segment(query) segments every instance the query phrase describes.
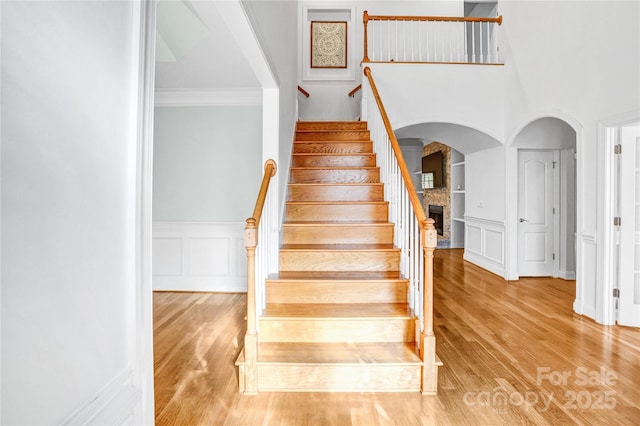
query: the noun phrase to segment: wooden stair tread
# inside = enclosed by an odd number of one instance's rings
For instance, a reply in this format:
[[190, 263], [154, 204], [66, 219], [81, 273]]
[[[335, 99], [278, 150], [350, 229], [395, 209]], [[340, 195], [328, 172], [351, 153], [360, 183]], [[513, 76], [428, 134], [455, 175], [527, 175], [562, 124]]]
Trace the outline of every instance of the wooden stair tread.
[[331, 221], [325, 222], [315, 221], [313, 222], [285, 222], [282, 226], [297, 227], [315, 227], [319, 226], [334, 227], [342, 227], [346, 228], [361, 227], [394, 227], [395, 225], [389, 222], [381, 223], [376, 223], [364, 222], [360, 223], [354, 222], [339, 222]]
[[389, 205], [388, 201], [377, 201], [379, 200], [367, 201], [358, 200], [350, 201], [328, 201], [306, 200], [294, 200], [292, 201], [286, 201], [286, 204], [291, 205], [303, 205], [307, 206], [314, 205], [336, 205], [340, 206], [345, 205]]
[[372, 283], [392, 280], [395, 281], [409, 281], [405, 278], [400, 277], [396, 270], [391, 273], [374, 271], [372, 272], [294, 272], [274, 274], [269, 275], [266, 281], [324, 281], [341, 282], [345, 284], [356, 281], [360, 282], [365, 281], [369, 281]]
[[[369, 157], [377, 155], [372, 152], [294, 152], [292, 155], [299, 157]], [[296, 168], [300, 168], [300, 166], [295, 166]], [[374, 167], [373, 165], [368, 167]], [[314, 167], [319, 167], [318, 165]]]
[[348, 171], [353, 170], [376, 170], [380, 168], [376, 166], [328, 166], [313, 166], [305, 167], [295, 166], [290, 168], [291, 171], [307, 170], [314, 171], [337, 171], [344, 170]]
[[315, 182], [311, 183], [290, 183], [289, 186], [292, 187], [340, 187], [344, 186], [351, 187], [359, 187], [370, 186], [379, 187], [383, 186], [383, 183], [377, 182], [364, 182], [344, 183], [326, 182], [328, 183], [322, 182]]
[[389, 225], [394, 226], [394, 224], [389, 222], [372, 222], [368, 221], [356, 222], [347, 222], [335, 220], [317, 221], [288, 221], [288, 220], [283, 223], [284, 226], [289, 225], [308, 225], [312, 226], [321, 225], [333, 225], [356, 226], [360, 226], [383, 225]]
[[[297, 140], [293, 141], [294, 145], [305, 144], [318, 145], [327, 144], [331, 145], [332, 144], [345, 144], [356, 143], [354, 144], [363, 143], [368, 143], [373, 144], [373, 141], [369, 139], [368, 141], [360, 141], [348, 140], [348, 139], [343, 141], [339, 140], [332, 140], [330, 139], [318, 141], [313, 141], [301, 140], [295, 139]], [[318, 132], [315, 129], [314, 132]]]
[[363, 121], [299, 121], [297, 123], [296, 130], [300, 131], [307, 130], [327, 129], [334, 130], [340, 130], [344, 129], [351, 130], [356, 129], [367, 130], [367, 122]]
[[340, 251], [400, 251], [392, 244], [283, 244], [281, 247], [281, 251], [295, 250], [304, 251], [319, 251], [323, 250]]
[[368, 320], [376, 318], [386, 319], [397, 318], [413, 318], [412, 313], [406, 303], [393, 303], [357, 304], [340, 304], [336, 303], [328, 304], [315, 304], [293, 303], [287, 304], [271, 303], [266, 305], [263, 315], [260, 319], [264, 320], [289, 318], [287, 319], [345, 319]]
[[376, 280], [397, 279], [401, 279], [399, 271], [280, 271], [279, 274], [272, 274], [268, 279], [301, 280]]
[[415, 364], [420, 365], [421, 361], [417, 354], [417, 349], [414, 343], [399, 342], [395, 343], [358, 343], [354, 342], [344, 343], [331, 343], [280, 342], [276, 343], [260, 343], [260, 354], [258, 363], [284, 363], [307, 364]]

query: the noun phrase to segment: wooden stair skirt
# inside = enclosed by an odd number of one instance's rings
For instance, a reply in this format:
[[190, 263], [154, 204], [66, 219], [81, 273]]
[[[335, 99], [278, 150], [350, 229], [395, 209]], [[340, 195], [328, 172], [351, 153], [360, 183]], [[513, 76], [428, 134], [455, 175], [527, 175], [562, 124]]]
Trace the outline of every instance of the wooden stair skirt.
[[[266, 308], [258, 319], [259, 341], [256, 371], [258, 391], [333, 391], [340, 392], [421, 391], [425, 394], [435, 394], [437, 387], [437, 370], [442, 364], [434, 353], [420, 357], [418, 352], [419, 324], [407, 304], [408, 281], [400, 276], [400, 251], [394, 245], [394, 225], [388, 222], [388, 204], [384, 200], [384, 191], [366, 122], [299, 122], [296, 130], [280, 256], [280, 273], [266, 281]], [[240, 391], [245, 392], [244, 350], [238, 359]], [[428, 345], [435, 349], [435, 340]]]

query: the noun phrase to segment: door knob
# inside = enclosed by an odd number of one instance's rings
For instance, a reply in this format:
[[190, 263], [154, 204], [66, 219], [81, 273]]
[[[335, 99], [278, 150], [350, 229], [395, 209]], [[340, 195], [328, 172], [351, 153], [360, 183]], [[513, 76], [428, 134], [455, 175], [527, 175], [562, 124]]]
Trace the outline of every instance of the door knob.
[[520, 223], [527, 222], [529, 221], [523, 218], [520, 218], [519, 221]]

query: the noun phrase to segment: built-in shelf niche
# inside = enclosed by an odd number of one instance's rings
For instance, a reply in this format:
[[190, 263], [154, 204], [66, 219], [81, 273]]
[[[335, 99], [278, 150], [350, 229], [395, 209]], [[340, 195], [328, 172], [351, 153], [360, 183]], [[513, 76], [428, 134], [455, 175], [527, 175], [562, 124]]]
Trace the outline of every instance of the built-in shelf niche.
[[451, 217], [450, 246], [453, 248], [464, 248], [464, 234], [465, 224], [464, 224], [466, 188], [465, 179], [465, 159], [464, 155], [455, 149], [451, 149], [450, 181], [451, 187], [451, 198], [450, 205]]

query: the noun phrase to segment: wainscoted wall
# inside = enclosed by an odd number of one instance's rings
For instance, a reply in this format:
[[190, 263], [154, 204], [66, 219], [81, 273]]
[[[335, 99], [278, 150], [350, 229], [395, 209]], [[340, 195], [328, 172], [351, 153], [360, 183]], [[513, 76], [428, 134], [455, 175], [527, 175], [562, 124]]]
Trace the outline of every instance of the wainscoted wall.
[[505, 275], [505, 237], [504, 239], [505, 227], [504, 222], [465, 216], [465, 246], [464, 259], [501, 276]]
[[[578, 265], [579, 280], [576, 289], [576, 299], [574, 303], [574, 312], [584, 315], [602, 322], [603, 318], [597, 318], [597, 293], [601, 288], [596, 281], [597, 273], [597, 266], [596, 262], [587, 262], [581, 261]], [[582, 235], [578, 236], [580, 259], [593, 259], [597, 258], [597, 239], [596, 234], [588, 233], [582, 233]]]
[[153, 222], [153, 290], [189, 291], [245, 292], [247, 277], [246, 254], [243, 237], [245, 222]]

